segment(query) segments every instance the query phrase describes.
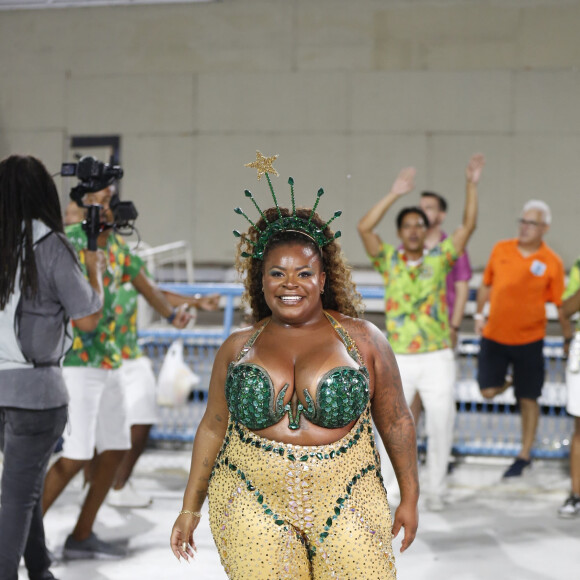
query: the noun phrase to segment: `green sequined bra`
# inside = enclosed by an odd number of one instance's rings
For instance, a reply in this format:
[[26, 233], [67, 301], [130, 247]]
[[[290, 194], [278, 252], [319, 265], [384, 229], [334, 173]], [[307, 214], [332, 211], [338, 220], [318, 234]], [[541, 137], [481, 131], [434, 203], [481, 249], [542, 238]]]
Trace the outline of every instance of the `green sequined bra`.
[[369, 375], [354, 342], [343, 327], [326, 311], [325, 314], [345, 345], [349, 354], [360, 367], [339, 366], [325, 373], [317, 385], [316, 402], [305, 388], [303, 392], [307, 404], [298, 403], [294, 417], [290, 403], [284, 404], [284, 398], [290, 383], [286, 383], [276, 397], [273, 383], [266, 369], [255, 363], [243, 363], [239, 362], [250, 349], [269, 321], [269, 319], [255, 331], [239, 353], [236, 360], [229, 364], [225, 387], [225, 395], [232, 419], [252, 430], [261, 430], [276, 424], [287, 414], [289, 418], [289, 429], [299, 429], [299, 421], [301, 413], [312, 423], [318, 426], [331, 429], [344, 427], [359, 417], [367, 406], [369, 399]]

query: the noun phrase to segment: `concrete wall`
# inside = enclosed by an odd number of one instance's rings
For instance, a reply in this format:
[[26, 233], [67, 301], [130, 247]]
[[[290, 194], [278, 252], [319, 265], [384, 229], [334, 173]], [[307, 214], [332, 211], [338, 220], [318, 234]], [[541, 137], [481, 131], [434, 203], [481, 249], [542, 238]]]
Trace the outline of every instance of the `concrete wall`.
[[[152, 245], [185, 238], [193, 244], [196, 261], [232, 264], [235, 229], [244, 223], [231, 209], [239, 204], [251, 211], [242, 191], [250, 187], [264, 206], [270, 202], [265, 179], [257, 185], [254, 171], [242, 166], [255, 158], [255, 150], [281, 156], [275, 165], [282, 176], [274, 181], [282, 203], [287, 199], [287, 176], [295, 177], [298, 203], [311, 204], [320, 185], [328, 192], [320, 206], [323, 217], [340, 208], [344, 250], [353, 265], [368, 265], [356, 233], [356, 220], [385, 192], [401, 166], [414, 165], [418, 170], [417, 189], [432, 188], [447, 196], [451, 204], [447, 227], [452, 230], [461, 219], [465, 167], [471, 152], [483, 151], [488, 159], [482, 183], [480, 225], [469, 247], [475, 267], [483, 267], [494, 241], [514, 235], [519, 208], [529, 198], [543, 198], [551, 204], [555, 220], [547, 241], [562, 255], [568, 268], [580, 250], [576, 234], [580, 215], [580, 2], [560, 0], [445, 1], [331, 0], [225, 0], [216, 3], [0, 12], [0, 157], [16, 152], [34, 153], [56, 172], [62, 160], [71, 160], [69, 136], [120, 134], [122, 139], [123, 194], [138, 205], [141, 236]], [[393, 214], [380, 226], [383, 239], [394, 241]], [[64, 200], [71, 183], [61, 182]]]

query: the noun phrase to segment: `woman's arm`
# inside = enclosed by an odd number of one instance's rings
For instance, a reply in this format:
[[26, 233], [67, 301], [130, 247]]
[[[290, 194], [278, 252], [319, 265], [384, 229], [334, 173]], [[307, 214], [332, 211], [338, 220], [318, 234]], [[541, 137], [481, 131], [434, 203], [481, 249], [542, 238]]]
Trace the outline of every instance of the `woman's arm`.
[[[418, 511], [417, 506], [419, 493], [416, 432], [413, 418], [404, 396], [398, 367], [392, 350], [387, 340], [377, 327], [365, 321], [357, 321], [351, 334], [359, 347], [368, 367], [371, 378], [371, 408], [373, 419], [386, 449], [396, 474], [401, 494], [401, 502], [395, 513], [393, 528], [393, 536], [397, 535], [401, 527], [405, 527], [405, 534], [400, 551], [407, 549], [414, 540], [418, 525]], [[347, 331], [351, 332], [350, 325]]]
[[[246, 335], [243, 330], [229, 337], [218, 351], [213, 366], [208, 395], [207, 407], [196, 433], [192, 453], [190, 472], [183, 500], [182, 510], [190, 512], [200, 512], [206, 497], [211, 473], [218, 453], [224, 440], [228, 421], [228, 410], [225, 395], [225, 384], [228, 364], [232, 361], [238, 351], [243, 345]], [[199, 518], [190, 513], [179, 515], [173, 527], [170, 543], [173, 552], [177, 559], [193, 557], [193, 553], [189, 547], [184, 548], [184, 544], [189, 544], [195, 551], [195, 545], [193, 539], [193, 533], [199, 522]]]

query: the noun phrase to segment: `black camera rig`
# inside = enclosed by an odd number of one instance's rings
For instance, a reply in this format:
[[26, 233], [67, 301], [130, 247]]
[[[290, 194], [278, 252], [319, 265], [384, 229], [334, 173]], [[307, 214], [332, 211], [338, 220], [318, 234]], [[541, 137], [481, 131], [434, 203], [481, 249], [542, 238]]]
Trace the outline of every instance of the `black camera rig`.
[[101, 191], [123, 177], [123, 169], [118, 165], [104, 163], [91, 156], [84, 156], [76, 163], [63, 163], [61, 167], [61, 176], [78, 177], [79, 183], [70, 190], [70, 198], [87, 211], [86, 219], [82, 223], [84, 229], [87, 234], [89, 250], [97, 250], [97, 236], [106, 229], [111, 228], [122, 230], [126, 233], [132, 233], [134, 229], [133, 221], [138, 217], [138, 213], [132, 201], [121, 201], [117, 192], [113, 195], [109, 204], [113, 215], [113, 223], [101, 222], [101, 212], [102, 206], [95, 204], [87, 205], [82, 201], [86, 194]]

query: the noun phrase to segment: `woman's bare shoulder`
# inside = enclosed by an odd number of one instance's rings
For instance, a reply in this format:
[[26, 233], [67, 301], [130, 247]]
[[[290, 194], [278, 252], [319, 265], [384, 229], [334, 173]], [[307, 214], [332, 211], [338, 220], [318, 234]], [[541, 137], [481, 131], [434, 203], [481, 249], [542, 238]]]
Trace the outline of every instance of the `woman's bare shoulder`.
[[378, 327], [371, 322], [360, 318], [354, 318], [335, 311], [328, 311], [346, 330], [350, 336], [355, 342], [360, 350], [368, 353], [375, 350], [379, 344], [387, 342], [385, 337]]
[[257, 329], [263, 325], [264, 321], [260, 321], [251, 325], [235, 329], [228, 337], [221, 346], [218, 353], [228, 359], [233, 359], [243, 347]]
[[381, 334], [381, 331], [371, 322], [361, 318], [355, 318], [336, 311], [329, 310], [327, 312], [341, 324], [351, 335], [353, 339], [356, 339], [355, 335], [364, 336], [374, 335], [378, 333]]

